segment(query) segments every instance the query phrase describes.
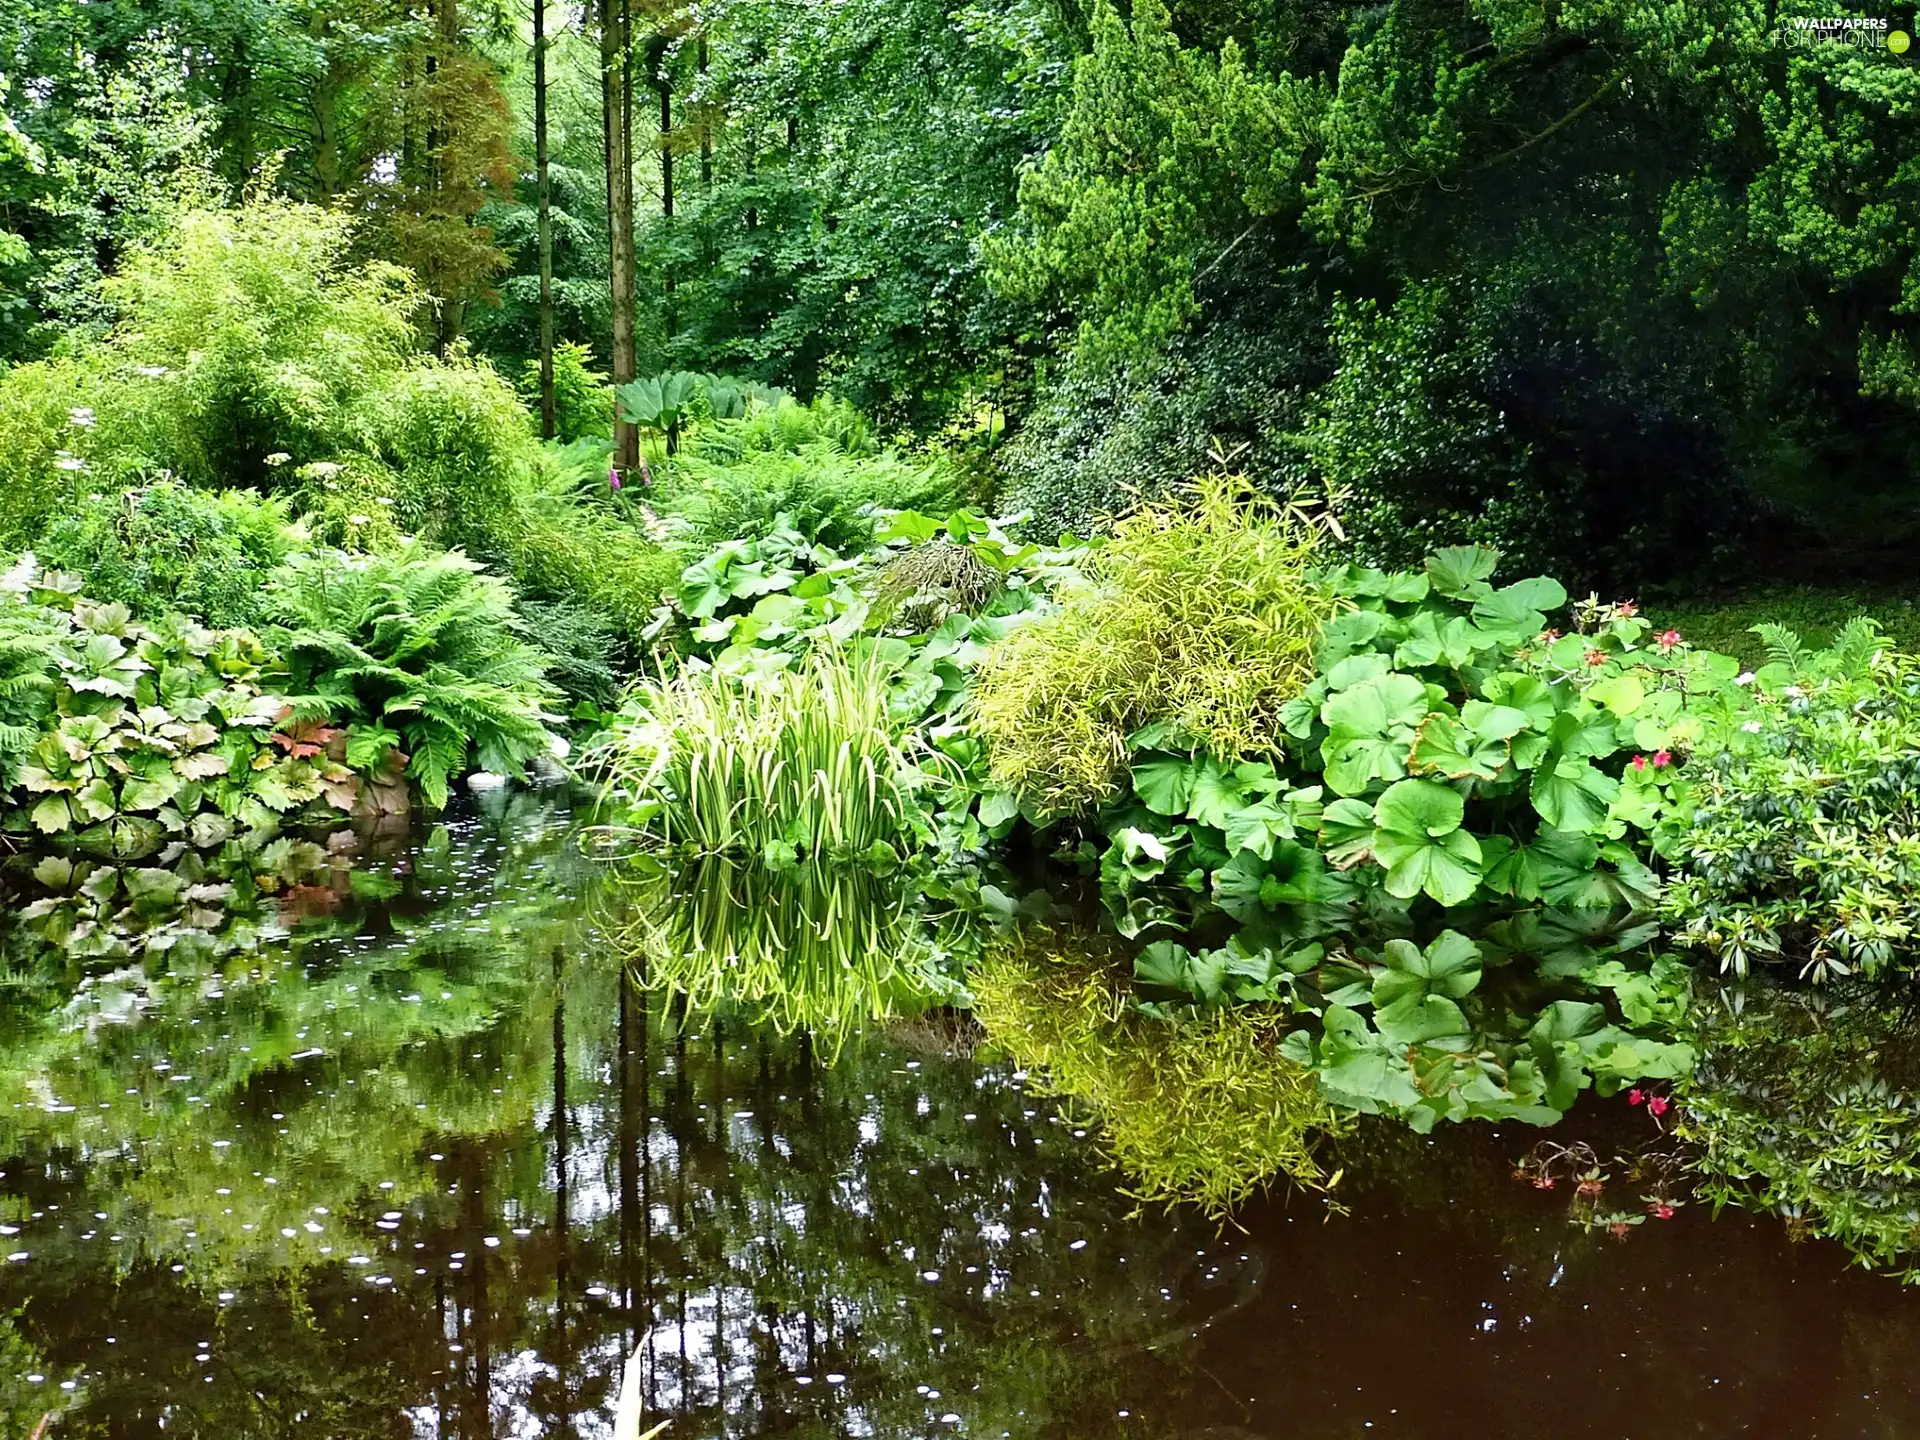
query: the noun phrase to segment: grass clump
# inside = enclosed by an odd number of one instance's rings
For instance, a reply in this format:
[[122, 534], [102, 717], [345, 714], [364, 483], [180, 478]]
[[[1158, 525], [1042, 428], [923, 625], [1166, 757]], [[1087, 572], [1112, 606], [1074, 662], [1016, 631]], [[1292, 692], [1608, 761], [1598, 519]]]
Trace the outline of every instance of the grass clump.
[[669, 845], [682, 845], [698, 853], [760, 859], [780, 870], [802, 861], [886, 860], [914, 846], [921, 812], [915, 793], [920, 776], [907, 752], [904, 725], [889, 714], [887, 678], [878, 667], [827, 649], [791, 669], [740, 675], [703, 667], [642, 687], [608, 737], [606, 753], [610, 790], [635, 802], [638, 816]]
[[1191, 1202], [1220, 1218], [1281, 1176], [1305, 1188], [1331, 1184], [1315, 1153], [1315, 1137], [1338, 1127], [1336, 1117], [1319, 1095], [1314, 1074], [1279, 1054], [1287, 1022], [1279, 1013], [1252, 1007], [1219, 1010], [1175, 1026], [1141, 1016], [1126, 986], [1115, 982], [1117, 957], [1070, 950], [1051, 932], [1032, 930], [990, 950], [967, 977], [976, 1015], [993, 1043], [1022, 1066], [1044, 1071], [1048, 1090], [1097, 1113], [1113, 1160], [1131, 1178], [1130, 1194], [1143, 1203]]
[[1166, 725], [1186, 742], [1224, 757], [1278, 753], [1282, 742], [1281, 707], [1311, 680], [1319, 627], [1333, 612], [1333, 599], [1308, 574], [1315, 547], [1312, 533], [1259, 496], [1240, 477], [1205, 476], [1170, 500], [1143, 505], [1125, 518], [1087, 566], [1085, 586], [1069, 592], [1057, 610], [1017, 629], [989, 653], [976, 682], [972, 713], [991, 747], [995, 779], [1053, 813], [1082, 812], [1114, 793], [1126, 775], [1127, 737], [1148, 724]]

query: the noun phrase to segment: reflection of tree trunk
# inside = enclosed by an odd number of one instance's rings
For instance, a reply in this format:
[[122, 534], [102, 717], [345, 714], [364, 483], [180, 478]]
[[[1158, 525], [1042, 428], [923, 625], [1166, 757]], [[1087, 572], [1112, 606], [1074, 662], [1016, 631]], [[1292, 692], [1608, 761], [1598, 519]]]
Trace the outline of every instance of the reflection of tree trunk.
[[563, 949], [556, 945], [553, 959], [554, 983], [553, 1042], [553, 1120], [555, 1187], [554, 1233], [557, 1245], [555, 1320], [556, 1337], [552, 1357], [556, 1372], [559, 1413], [556, 1417], [562, 1436], [573, 1436], [572, 1394], [569, 1382], [570, 1359], [566, 1327], [566, 1308], [570, 1291], [568, 1259], [571, 1245], [569, 1195], [569, 1128], [568, 1124]]
[[490, 1310], [486, 1269], [487, 1248], [483, 1242], [486, 1224], [485, 1191], [485, 1167], [483, 1162], [472, 1166], [467, 1200], [469, 1245], [466, 1262], [471, 1280], [471, 1299], [468, 1345], [473, 1357], [473, 1376], [467, 1432], [473, 1440], [490, 1440], [493, 1435], [490, 1401]]
[[[634, 380], [637, 368], [635, 330], [634, 209], [632, 179], [630, 19], [628, 0], [600, 0], [600, 26], [604, 148], [607, 175], [612, 323], [611, 376], [616, 387]], [[620, 420], [615, 412], [613, 465], [623, 472], [638, 465], [638, 434], [634, 425]]]
[[557, 429], [555, 409], [553, 358], [554, 322], [552, 290], [553, 258], [549, 161], [547, 53], [545, 14], [547, 0], [533, 0], [534, 123], [535, 133], [537, 201], [537, 240], [539, 271], [539, 381], [541, 434], [544, 439], [553, 439]]

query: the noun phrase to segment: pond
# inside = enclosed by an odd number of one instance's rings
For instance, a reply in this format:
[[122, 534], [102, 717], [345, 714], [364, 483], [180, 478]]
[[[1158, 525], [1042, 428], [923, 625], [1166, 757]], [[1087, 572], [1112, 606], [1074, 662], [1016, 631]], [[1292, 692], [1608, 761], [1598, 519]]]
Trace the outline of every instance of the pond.
[[[1204, 1437], [1766, 1435], [1920, 1437], [1920, 1293], [1851, 1267], [1839, 1246], [1795, 1243], [1781, 1222], [1696, 1206], [1622, 1236], [1570, 1224], [1567, 1196], [1518, 1181], [1512, 1169], [1542, 1131], [1462, 1124], [1423, 1138], [1379, 1122], [1338, 1143], [1339, 1199], [1275, 1192], [1221, 1226], [1190, 1210], [1138, 1209], [1102, 1151], [1097, 1123], [1050, 1100], [969, 1021], [940, 1013], [820, 1040], [626, 985], [571, 811], [549, 798], [483, 796], [431, 829], [377, 843], [354, 869], [320, 867], [283, 886], [245, 934], [184, 923], [139, 954], [77, 960], [76, 925], [61, 956], [34, 969], [30, 933], [11, 936], [0, 1086], [0, 1426], [18, 1437], [610, 1437], [623, 1367], [636, 1350], [649, 1423], [670, 1418], [672, 1440], [757, 1436]], [[1586, 1138], [1647, 1120], [1617, 1105], [1564, 1123]]]

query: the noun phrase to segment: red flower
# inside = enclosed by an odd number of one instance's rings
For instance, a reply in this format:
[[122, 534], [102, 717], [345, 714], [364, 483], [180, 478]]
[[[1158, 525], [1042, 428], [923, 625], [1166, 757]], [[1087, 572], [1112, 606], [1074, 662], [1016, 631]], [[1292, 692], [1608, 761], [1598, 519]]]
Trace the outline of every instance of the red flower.
[[1665, 768], [1671, 764], [1673, 758], [1670, 751], [1663, 749], [1657, 751], [1652, 758], [1652, 763], [1656, 769]]
[[1631, 1226], [1626, 1222], [1615, 1222], [1608, 1226], [1609, 1234], [1616, 1238], [1625, 1238], [1628, 1234]]
[[1645, 1097], [1643, 1091], [1636, 1087], [1629, 1090], [1627, 1094], [1628, 1104], [1635, 1106], [1642, 1104]]
[[1590, 1197], [1600, 1195], [1604, 1190], [1604, 1182], [1598, 1179], [1588, 1178], [1580, 1182], [1577, 1188], [1579, 1195]]
[[1658, 637], [1658, 645], [1662, 651], [1669, 651], [1682, 643], [1682, 636], [1677, 630], [1669, 629]]
[[1671, 1219], [1676, 1212], [1674, 1206], [1665, 1202], [1657, 1202], [1649, 1207], [1649, 1213], [1656, 1218], [1663, 1220]]
[[1534, 1180], [1535, 1187], [1544, 1190], [1552, 1189], [1556, 1183], [1552, 1176], [1543, 1174]]
[[1636, 754], [1633, 758], [1632, 762], [1632, 767], [1637, 771], [1644, 771], [1647, 766], [1647, 758], [1643, 755]]
[[1561, 638], [1561, 632], [1555, 628], [1549, 628], [1542, 633], [1540, 639], [1547, 644], [1552, 644]]
[[1591, 668], [1605, 664], [1608, 658], [1604, 651], [1589, 647], [1584, 654], [1584, 663]]
[[1665, 1113], [1670, 1107], [1670, 1100], [1663, 1096], [1653, 1096], [1647, 1102], [1647, 1108], [1650, 1114], [1657, 1118]]

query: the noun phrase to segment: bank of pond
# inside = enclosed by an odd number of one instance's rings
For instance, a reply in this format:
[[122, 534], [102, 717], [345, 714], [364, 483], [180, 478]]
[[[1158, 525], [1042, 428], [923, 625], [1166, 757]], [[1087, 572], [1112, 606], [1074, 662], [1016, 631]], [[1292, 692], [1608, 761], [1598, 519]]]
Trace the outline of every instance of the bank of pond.
[[[1910, 1264], [1909, 1069], [1920, 1056], [1905, 1009], [1867, 984], [1699, 983], [1660, 1043], [1687, 1047], [1679, 1074], [1614, 1090], [1581, 1080], [1565, 1114], [1416, 1128], [1319, 1080], [1272, 1004], [1166, 1012], [1165, 966], [1256, 970], [1246, 922], [1199, 904], [1174, 943], [1133, 935], [1128, 900], [1041, 856], [974, 871], [965, 884], [904, 873], [776, 871], [719, 857], [666, 863], [573, 787], [456, 796], [445, 815], [286, 841], [234, 872], [198, 859], [18, 858], [9, 865], [1, 1187], [0, 1412], [19, 1435], [480, 1436], [608, 1433], [626, 1361], [637, 1354], [647, 1418], [677, 1435], [1290, 1436], [1374, 1432], [1465, 1436], [1525, 1413], [1570, 1436], [1630, 1433], [1652, 1413], [1693, 1433], [1901, 1434], [1920, 1425], [1904, 1359], [1920, 1328], [1915, 1292], [1880, 1273]], [[1441, 936], [1372, 938], [1293, 915], [1286, 943], [1381, 956], [1353, 1013], [1391, 1009], [1409, 975], [1464, 1007], [1499, 981], [1515, 921], [1451, 913]], [[1625, 1014], [1511, 1041], [1544, 1068], [1637, 1040]], [[1618, 943], [1587, 914], [1533, 912], [1560, 952]], [[1282, 965], [1257, 983], [1317, 986], [1331, 977]]]

